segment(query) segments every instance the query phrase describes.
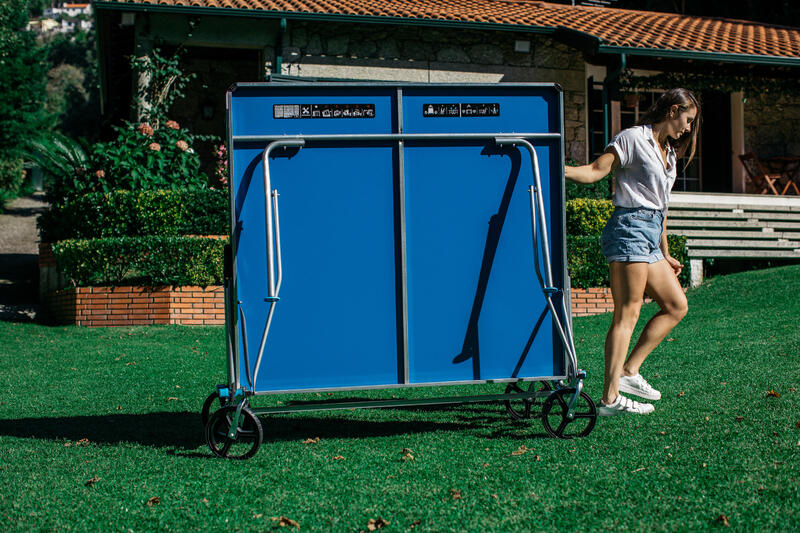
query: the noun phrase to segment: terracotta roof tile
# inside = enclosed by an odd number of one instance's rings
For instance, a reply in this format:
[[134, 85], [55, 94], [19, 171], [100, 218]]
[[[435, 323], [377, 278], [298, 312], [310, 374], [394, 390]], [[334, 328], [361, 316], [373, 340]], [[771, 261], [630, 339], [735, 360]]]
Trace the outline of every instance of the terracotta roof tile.
[[476, 22], [551, 28], [562, 27], [599, 37], [604, 45], [640, 48], [759, 55], [800, 58], [800, 28], [783, 27], [739, 20], [688, 16], [677, 14], [558, 4], [529, 0], [126, 0], [106, 0], [100, 4], [127, 4], [221, 8], [296, 13], [399, 18], [437, 21]]

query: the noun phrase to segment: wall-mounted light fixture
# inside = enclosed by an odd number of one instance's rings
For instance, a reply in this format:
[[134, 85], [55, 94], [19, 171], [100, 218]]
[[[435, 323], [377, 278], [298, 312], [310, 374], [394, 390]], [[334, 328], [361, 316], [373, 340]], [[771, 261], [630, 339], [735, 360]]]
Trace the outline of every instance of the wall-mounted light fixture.
[[531, 44], [529, 40], [516, 40], [514, 44], [514, 51], [522, 53], [529, 53]]

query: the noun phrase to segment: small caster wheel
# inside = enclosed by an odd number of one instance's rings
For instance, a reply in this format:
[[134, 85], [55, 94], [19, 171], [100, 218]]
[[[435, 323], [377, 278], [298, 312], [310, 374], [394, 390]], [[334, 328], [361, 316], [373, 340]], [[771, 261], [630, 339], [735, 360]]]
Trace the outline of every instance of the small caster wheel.
[[[201, 420], [204, 428], [207, 424], [210, 416], [210, 412], [212, 407], [214, 403], [219, 397], [219, 391], [215, 391], [207, 397], [202, 407], [201, 414]], [[221, 406], [227, 405], [228, 401], [223, 399], [221, 402]]]
[[576, 388], [563, 388], [554, 392], [545, 400], [542, 411], [542, 421], [547, 433], [553, 437], [564, 439], [571, 439], [577, 437], [585, 437], [591, 432], [595, 425], [597, 417], [597, 413], [595, 405], [591, 399], [585, 392], [581, 392], [575, 404], [572, 418], [568, 418], [568, 405], [576, 391]]
[[236, 405], [226, 405], [211, 415], [206, 428], [206, 438], [208, 446], [216, 456], [233, 459], [248, 459], [256, 453], [263, 439], [263, 430], [259, 419], [248, 407], [244, 407], [240, 414], [238, 428], [235, 438], [231, 439], [228, 435], [237, 407]]
[[[517, 420], [527, 419], [531, 418], [531, 409], [536, 403], [537, 397], [523, 399], [507, 400], [504, 402], [507, 411], [511, 417]], [[505, 390], [505, 394], [530, 392], [535, 391], [550, 391], [551, 387], [549, 383], [545, 381], [538, 382], [533, 381], [529, 382], [526, 390], [519, 386], [524, 382], [515, 382], [509, 383]]]

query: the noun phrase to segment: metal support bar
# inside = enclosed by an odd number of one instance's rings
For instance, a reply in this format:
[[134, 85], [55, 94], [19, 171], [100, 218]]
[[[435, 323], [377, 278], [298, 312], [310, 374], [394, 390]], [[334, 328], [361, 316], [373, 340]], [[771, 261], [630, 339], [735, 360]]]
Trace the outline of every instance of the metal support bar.
[[[494, 141], [500, 146], [524, 146], [530, 154], [534, 180], [534, 184], [529, 190], [531, 198], [531, 213], [534, 253], [534, 266], [546, 300], [547, 305], [551, 312], [559, 335], [568, 354], [570, 363], [570, 375], [574, 379], [578, 372], [577, 363], [577, 356], [570, 326], [563, 326], [552, 300], [552, 296], [557, 291], [553, 286], [548, 236], [538, 159], [535, 149], [530, 142], [522, 138], [498, 138]], [[541, 250], [544, 267], [544, 280], [540, 270], [538, 258], [539, 242], [538, 235], [541, 234]], [[565, 322], [568, 322], [571, 309], [563, 309]], [[566, 306], [562, 297], [562, 308]]]
[[469, 403], [486, 403], [498, 401], [540, 398], [544, 398], [550, 395], [553, 391], [533, 391], [516, 393], [455, 397], [446, 397], [411, 399], [401, 399], [339, 402], [304, 404], [293, 406], [268, 407], [264, 408], [252, 408], [253, 412], [257, 415], [327, 410], [347, 410], [365, 408], [409, 407], [437, 405], [459, 405]]

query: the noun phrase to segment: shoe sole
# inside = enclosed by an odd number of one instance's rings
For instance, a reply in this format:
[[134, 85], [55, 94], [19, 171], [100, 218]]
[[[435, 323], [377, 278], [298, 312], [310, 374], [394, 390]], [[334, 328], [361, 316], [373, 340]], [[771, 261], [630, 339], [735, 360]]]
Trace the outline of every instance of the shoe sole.
[[656, 394], [651, 394], [645, 393], [639, 390], [628, 386], [621, 382], [620, 382], [618, 387], [620, 392], [624, 392], [643, 398], [651, 400], [660, 400], [661, 396], [660, 392]]
[[600, 406], [597, 410], [597, 416], [608, 417], [612, 416], [633, 414], [640, 415], [647, 415], [652, 413], [654, 411], [641, 412], [629, 411], [625, 411], [613, 409], [604, 409]]

